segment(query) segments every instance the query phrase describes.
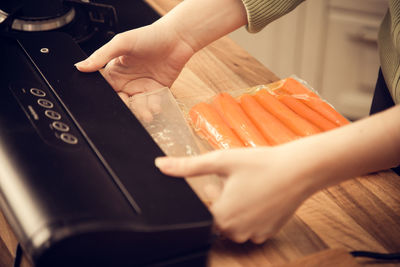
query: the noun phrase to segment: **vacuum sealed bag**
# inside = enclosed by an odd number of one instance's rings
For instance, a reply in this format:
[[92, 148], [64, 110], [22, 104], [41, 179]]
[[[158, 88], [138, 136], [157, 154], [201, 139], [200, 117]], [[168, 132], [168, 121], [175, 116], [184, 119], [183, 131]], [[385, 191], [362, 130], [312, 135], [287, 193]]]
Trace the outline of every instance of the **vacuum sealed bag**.
[[200, 102], [192, 106], [188, 112], [189, 121], [193, 128], [200, 138], [205, 139], [214, 149], [224, 149], [242, 147], [272, 146], [282, 144], [296, 139], [330, 130], [348, 124], [348, 120], [333, 108], [328, 102], [324, 100], [310, 87], [303, 81], [293, 76], [273, 83], [231, 92], [223, 92], [206, 101]]
[[[305, 81], [293, 76], [272, 83], [239, 90], [222, 92], [210, 97], [201, 97], [181, 98], [178, 103], [167, 87], [149, 92], [135, 95], [129, 98], [128, 106], [165, 153], [170, 156], [189, 156], [216, 149], [225, 149], [243, 147], [274, 146], [295, 140], [299, 138], [325, 132], [350, 123], [347, 119], [338, 112], [312, 88]], [[193, 136], [195, 131], [197, 137]]]
[[[347, 119], [340, 114], [315, 91], [304, 82], [296, 77], [290, 77], [270, 84], [219, 93], [214, 95], [193, 96], [181, 98], [177, 101], [167, 87], [129, 97], [125, 102], [167, 156], [192, 156], [217, 149], [224, 149], [244, 147], [272, 146], [281, 144], [312, 135], [331, 130], [349, 123]], [[206, 187], [211, 184], [222, 188], [223, 181], [216, 175], [208, 175], [198, 179], [186, 179], [206, 205], [211, 205], [215, 197], [206, 192]]]

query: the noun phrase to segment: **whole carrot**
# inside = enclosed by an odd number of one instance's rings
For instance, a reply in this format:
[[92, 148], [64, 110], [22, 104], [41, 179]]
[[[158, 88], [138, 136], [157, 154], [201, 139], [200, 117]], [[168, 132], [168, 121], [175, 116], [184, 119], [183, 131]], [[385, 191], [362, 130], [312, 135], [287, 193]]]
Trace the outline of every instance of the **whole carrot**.
[[294, 97], [289, 95], [279, 95], [278, 98], [279, 100], [291, 109], [296, 113], [302, 117], [315, 125], [319, 128], [324, 131], [330, 130], [335, 128], [339, 126], [335, 124], [324, 117]]
[[245, 113], [240, 106], [232, 96], [227, 93], [220, 93], [213, 99], [212, 104], [213, 106], [224, 120], [233, 130], [237, 134], [244, 145], [252, 147], [269, 145], [265, 139]]
[[242, 108], [252, 121], [257, 127], [261, 132], [267, 141], [272, 145], [276, 145], [291, 141], [299, 137], [295, 134], [275, 117], [268, 112], [256, 101], [254, 97], [248, 94], [243, 94], [240, 98], [240, 104]]
[[209, 104], [202, 102], [197, 104], [190, 109], [189, 114], [193, 128], [200, 136], [204, 138], [208, 141], [210, 145], [217, 149], [227, 149], [231, 148], [244, 147], [244, 145], [237, 136], [231, 129], [224, 121], [220, 116], [216, 110]]
[[338, 112], [334, 108], [312, 91], [294, 78], [287, 78], [282, 87], [273, 91], [278, 94], [282, 94], [286, 93], [295, 97], [315, 111], [325, 117], [325, 118], [339, 126], [349, 124], [349, 121]]
[[310, 97], [315, 97], [319, 98], [319, 96], [315, 93], [305, 86], [300, 82], [293, 78], [290, 77], [286, 79], [281, 88], [280, 88], [275, 91], [279, 94], [286, 93], [290, 95], [304, 95]]
[[321, 132], [318, 128], [307, 121], [295, 113], [266, 90], [259, 90], [254, 96], [257, 101], [269, 112], [276, 117], [283, 123], [288, 127], [295, 133], [301, 136], [306, 136], [314, 134]]
[[319, 113], [327, 119], [339, 126], [341, 126], [349, 124], [350, 122], [338, 112], [329, 104], [325, 101], [320, 98], [311, 97], [309, 98], [302, 98], [300, 99], [301, 101], [312, 109]]

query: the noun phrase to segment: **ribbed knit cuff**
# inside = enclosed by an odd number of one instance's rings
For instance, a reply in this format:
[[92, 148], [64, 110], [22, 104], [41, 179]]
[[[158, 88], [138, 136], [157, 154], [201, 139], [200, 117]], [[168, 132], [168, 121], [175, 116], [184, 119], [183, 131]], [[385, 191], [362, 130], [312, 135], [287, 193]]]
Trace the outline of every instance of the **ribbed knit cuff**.
[[305, 0], [242, 0], [247, 12], [248, 21], [247, 30], [253, 33], [257, 32], [263, 29], [267, 25], [271, 22], [275, 20], [294, 9], [297, 6]]
[[[382, 72], [387, 86], [395, 104], [400, 104], [400, 58], [399, 53], [396, 49], [395, 42], [392, 38], [394, 36], [398, 36], [398, 34], [394, 35], [393, 32], [400, 32], [400, 24], [396, 24], [399, 26], [393, 28], [393, 20], [391, 20], [391, 15], [389, 11], [385, 16], [380, 27], [378, 38], [378, 45]], [[400, 40], [397, 40], [398, 43]]]

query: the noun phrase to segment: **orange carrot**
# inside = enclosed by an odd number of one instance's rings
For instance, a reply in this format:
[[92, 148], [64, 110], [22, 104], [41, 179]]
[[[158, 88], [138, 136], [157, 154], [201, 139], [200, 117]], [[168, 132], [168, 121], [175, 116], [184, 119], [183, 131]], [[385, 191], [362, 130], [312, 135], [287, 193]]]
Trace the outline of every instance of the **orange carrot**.
[[315, 93], [309, 89], [300, 82], [293, 78], [288, 77], [285, 81], [281, 88], [277, 89], [276, 92], [282, 94], [282, 92], [285, 92], [290, 95], [302, 95], [310, 97], [315, 97], [319, 98], [319, 96]]
[[304, 99], [300, 99], [301, 101], [312, 109], [319, 113], [327, 119], [336, 124], [339, 126], [341, 126], [349, 124], [350, 122], [338, 112], [329, 104], [320, 98], [319, 98], [312, 97]]
[[306, 136], [314, 134], [321, 132], [318, 128], [307, 121], [295, 113], [266, 90], [259, 90], [255, 95], [256, 100], [268, 111], [277, 118], [283, 123], [287, 126], [295, 133], [301, 136]]
[[295, 134], [275, 117], [268, 112], [256, 101], [254, 97], [248, 94], [243, 94], [240, 98], [240, 104], [242, 108], [261, 132], [265, 138], [271, 145], [275, 145], [280, 144], [291, 141], [298, 138]]
[[345, 118], [339, 113], [330, 105], [320, 98], [320, 97], [294, 78], [287, 78], [282, 87], [273, 91], [279, 94], [286, 93], [300, 99], [301, 101], [312, 109], [317, 112], [323, 116], [327, 119], [339, 126], [349, 124], [349, 121]]
[[233, 130], [239, 137], [244, 144], [252, 147], [269, 145], [257, 128], [247, 116], [240, 106], [232, 96], [227, 93], [219, 93], [213, 100], [212, 104], [224, 120]]
[[244, 147], [244, 145], [237, 136], [231, 129], [224, 121], [220, 116], [216, 110], [209, 104], [201, 102], [192, 107], [189, 114], [193, 127], [198, 134], [206, 139], [210, 144], [212, 146], [217, 149], [227, 149], [231, 148]]
[[279, 100], [291, 109], [296, 113], [302, 117], [315, 125], [319, 128], [324, 131], [330, 130], [335, 128], [338, 127], [338, 126], [310, 108], [299, 100], [292, 96], [288, 95], [279, 95], [278, 98]]

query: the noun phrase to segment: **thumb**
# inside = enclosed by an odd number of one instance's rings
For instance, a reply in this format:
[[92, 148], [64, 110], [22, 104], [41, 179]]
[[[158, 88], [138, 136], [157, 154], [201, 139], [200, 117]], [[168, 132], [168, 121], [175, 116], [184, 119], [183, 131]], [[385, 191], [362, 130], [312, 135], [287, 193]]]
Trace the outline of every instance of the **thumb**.
[[204, 155], [189, 157], [160, 157], [155, 159], [155, 165], [159, 168], [161, 172], [168, 175], [180, 177], [186, 177], [202, 175], [209, 174], [225, 174], [227, 170], [225, 164], [221, 159], [220, 155], [222, 151], [215, 151], [213, 152], [204, 154]]
[[86, 59], [75, 64], [76, 68], [80, 71], [85, 72], [93, 72], [98, 70], [102, 68], [112, 59], [125, 54], [128, 52], [128, 45], [129, 43], [126, 39], [126, 35], [122, 34], [118, 34], [113, 37], [110, 41], [98, 49], [91, 55]]

